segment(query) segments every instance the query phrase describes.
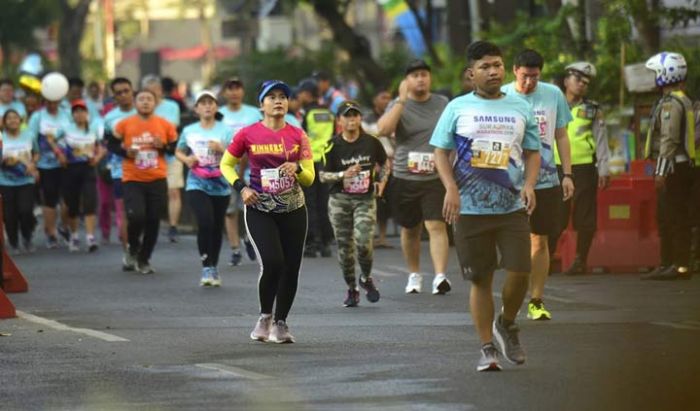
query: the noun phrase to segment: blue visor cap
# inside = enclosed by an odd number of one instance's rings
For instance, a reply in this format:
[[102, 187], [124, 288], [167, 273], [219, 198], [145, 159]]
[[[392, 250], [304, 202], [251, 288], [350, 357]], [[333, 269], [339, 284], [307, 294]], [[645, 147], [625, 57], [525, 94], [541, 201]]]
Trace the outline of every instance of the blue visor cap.
[[289, 86], [285, 82], [278, 80], [268, 80], [262, 84], [258, 98], [259, 103], [263, 103], [262, 102], [266, 95], [270, 93], [274, 89], [279, 89], [284, 93], [287, 98], [289, 98], [291, 94], [291, 90]]

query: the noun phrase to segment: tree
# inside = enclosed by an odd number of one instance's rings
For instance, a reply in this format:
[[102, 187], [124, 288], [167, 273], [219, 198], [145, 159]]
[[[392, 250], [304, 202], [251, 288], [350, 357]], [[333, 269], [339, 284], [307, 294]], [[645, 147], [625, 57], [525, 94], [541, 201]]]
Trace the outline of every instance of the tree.
[[79, 45], [80, 45], [85, 29], [85, 24], [90, 4], [92, 0], [78, 0], [74, 1], [64, 0], [57, 0], [61, 13], [58, 42], [58, 51], [60, 58], [61, 71], [68, 77], [74, 76], [78, 77], [81, 76], [81, 58]]
[[327, 22], [333, 34], [333, 41], [339, 46], [350, 54], [351, 58], [351, 63], [362, 77], [376, 88], [383, 87], [388, 84], [389, 78], [384, 70], [372, 57], [370, 50], [370, 45], [367, 38], [357, 33], [346, 21], [339, 7], [338, 2], [323, 0], [309, 0], [316, 14]]
[[11, 58], [12, 49], [30, 50], [36, 47], [36, 40], [34, 37], [33, 32], [36, 28], [45, 27], [56, 19], [58, 11], [53, 0], [37, 0], [33, 1], [11, 0], [5, 0], [0, 11], [0, 48], [2, 48], [3, 70], [5, 76], [11, 76], [13, 72]]

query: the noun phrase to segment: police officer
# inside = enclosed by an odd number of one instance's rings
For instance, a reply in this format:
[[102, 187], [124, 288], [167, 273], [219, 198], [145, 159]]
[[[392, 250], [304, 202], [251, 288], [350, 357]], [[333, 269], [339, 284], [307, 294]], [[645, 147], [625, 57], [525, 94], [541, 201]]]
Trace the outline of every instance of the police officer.
[[[308, 136], [313, 156], [314, 166], [317, 175], [323, 168], [323, 154], [326, 146], [333, 136], [335, 129], [335, 115], [329, 108], [318, 104], [319, 90], [317, 82], [312, 79], [304, 79], [298, 84], [298, 98], [303, 108], [302, 127]], [[308, 214], [308, 236], [304, 257], [316, 257], [318, 252], [323, 257], [331, 257], [330, 243], [333, 237], [332, 229], [328, 215], [329, 190], [326, 184], [322, 183], [319, 179], [315, 179], [310, 187], [303, 187]]]
[[[586, 262], [596, 229], [596, 216], [597, 188], [607, 188], [609, 181], [609, 168], [608, 161], [610, 156], [604, 115], [598, 103], [585, 98], [590, 82], [596, 75], [595, 66], [587, 61], [573, 63], [567, 66], [564, 82], [565, 93], [573, 119], [568, 125], [567, 129], [571, 150], [572, 176], [576, 189], [572, 199], [565, 202], [560, 229], [563, 230], [568, 224], [572, 205], [573, 207], [573, 228], [577, 233], [576, 256], [572, 265], [565, 272], [568, 276], [587, 273]], [[560, 173], [560, 179], [567, 176], [562, 171], [558, 153], [555, 149], [555, 157]], [[554, 251], [559, 235], [553, 236], [549, 248]]]
[[646, 63], [646, 68], [654, 71], [656, 84], [662, 90], [662, 97], [654, 106], [646, 147], [646, 157], [656, 159], [655, 181], [660, 201], [657, 210], [661, 248], [661, 266], [652, 272], [643, 276], [642, 279], [659, 280], [689, 279], [691, 227], [690, 218], [698, 204], [693, 204], [692, 192], [694, 165], [700, 165], [695, 148], [695, 120], [692, 102], [684, 92], [687, 69], [686, 61], [681, 54], [670, 52], [662, 52], [650, 58]]

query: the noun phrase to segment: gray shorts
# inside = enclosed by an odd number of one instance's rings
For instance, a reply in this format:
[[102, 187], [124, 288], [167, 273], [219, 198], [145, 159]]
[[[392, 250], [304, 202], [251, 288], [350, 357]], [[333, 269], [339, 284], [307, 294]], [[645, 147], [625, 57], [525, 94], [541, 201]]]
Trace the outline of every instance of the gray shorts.
[[464, 278], [468, 280], [477, 282], [491, 274], [499, 267], [498, 255], [500, 252], [501, 257], [500, 266], [508, 271], [523, 273], [529, 273], [531, 269], [530, 240], [530, 227], [527, 214], [523, 209], [509, 214], [491, 215], [461, 215], [454, 227], [454, 241]]

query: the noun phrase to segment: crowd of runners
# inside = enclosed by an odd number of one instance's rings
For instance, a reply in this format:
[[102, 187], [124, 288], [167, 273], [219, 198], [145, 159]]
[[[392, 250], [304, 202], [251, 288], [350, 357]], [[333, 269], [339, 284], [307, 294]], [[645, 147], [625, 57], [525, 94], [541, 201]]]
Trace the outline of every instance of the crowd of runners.
[[[577, 233], [576, 259], [563, 273], [573, 275], [588, 273], [587, 258], [596, 232], [596, 191], [609, 185], [609, 151], [603, 109], [586, 97], [589, 84], [597, 79], [596, 67], [587, 61], [569, 64], [559, 87], [541, 80], [544, 58], [535, 50], [522, 50], [512, 62], [505, 62], [498, 46], [482, 40], [468, 46], [461, 96], [452, 98], [431, 91], [431, 68], [423, 59], [409, 62], [396, 94], [379, 89], [368, 109], [333, 86], [333, 75], [317, 71], [293, 86], [274, 79], [248, 89], [240, 78], [232, 77], [215, 90], [200, 91], [193, 99], [194, 122], [180, 124], [188, 107], [172, 89], [172, 82], [148, 74], [135, 86], [128, 78], [116, 77], [107, 85], [109, 98], [104, 97], [98, 84], [70, 78], [67, 96], [58, 96], [42, 88], [43, 102], [32, 94], [16, 100], [12, 81], [0, 80], [0, 114], [2, 122], [2, 160], [0, 179], [7, 249], [14, 254], [35, 252], [36, 205], [40, 204], [46, 247], [57, 248], [63, 242], [71, 252], [99, 252], [98, 229], [103, 243], [109, 243], [113, 218], [123, 247], [122, 270], [154, 274], [151, 258], [158, 240], [161, 221], [168, 221], [167, 239], [176, 243], [183, 199], [188, 202], [197, 226], [197, 250], [202, 266], [200, 286], [222, 286], [219, 261], [225, 231], [231, 251], [229, 265], [240, 265], [245, 253], [260, 264], [259, 292], [260, 316], [250, 336], [254, 340], [281, 343], [295, 342], [286, 322], [297, 291], [303, 258], [331, 258], [335, 244], [339, 270], [346, 285], [342, 305], [355, 308], [361, 301], [361, 290], [371, 304], [381, 300], [372, 272], [374, 249], [387, 246], [387, 221], [391, 218], [400, 228], [400, 244], [406, 264], [406, 294], [423, 293], [423, 277], [428, 275], [430, 292], [440, 296], [452, 291], [448, 271], [451, 228], [461, 273], [471, 283], [470, 310], [482, 346], [477, 370], [501, 370], [500, 356], [517, 365], [526, 361], [515, 320], [528, 294], [527, 319], [548, 321], [553, 316], [545, 306], [545, 285], [560, 234], [570, 222]], [[652, 112], [646, 155], [656, 160], [661, 265], [642, 279], [665, 280], [689, 278], [699, 257], [690, 253], [700, 234], [700, 153], [696, 153], [696, 111], [684, 88], [688, 65], [678, 53], [660, 53], [647, 61], [662, 95]], [[494, 307], [492, 280], [498, 267], [506, 271], [502, 294], [503, 307]], [[421, 265], [421, 238], [427, 232], [431, 269]], [[246, 90], [254, 93], [256, 105], [243, 104]], [[504, 85], [506, 70], [512, 69], [515, 81]], [[79, 234], [84, 229], [84, 248]]]

